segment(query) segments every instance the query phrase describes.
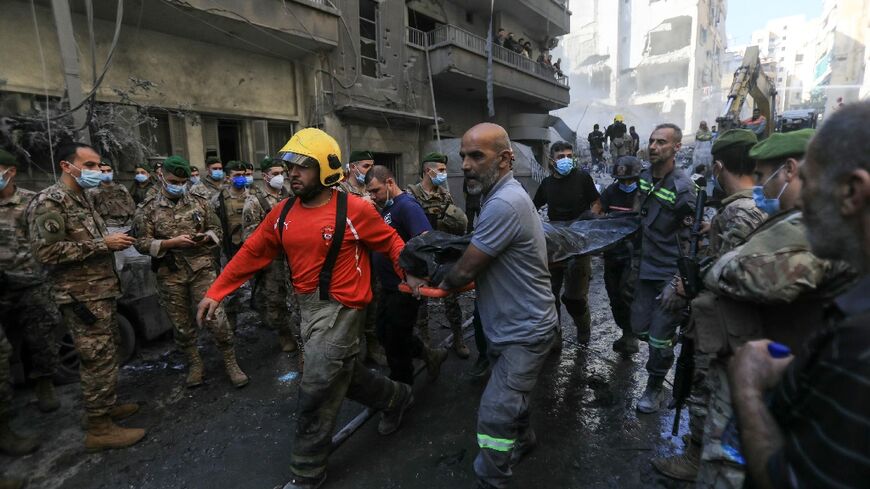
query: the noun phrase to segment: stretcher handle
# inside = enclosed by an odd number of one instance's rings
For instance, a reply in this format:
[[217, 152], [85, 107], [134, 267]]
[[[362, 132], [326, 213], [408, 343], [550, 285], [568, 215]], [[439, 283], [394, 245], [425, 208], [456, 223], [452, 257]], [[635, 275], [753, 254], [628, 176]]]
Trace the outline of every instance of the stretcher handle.
[[[457, 289], [449, 290], [441, 289], [437, 287], [425, 286], [420, 286], [420, 293], [422, 296], [436, 298], [442, 298], [453, 294], [467, 291], [475, 288], [475, 282], [471, 282]], [[411, 294], [412, 290], [406, 283], [402, 282], [399, 286], [399, 291], [404, 293]]]

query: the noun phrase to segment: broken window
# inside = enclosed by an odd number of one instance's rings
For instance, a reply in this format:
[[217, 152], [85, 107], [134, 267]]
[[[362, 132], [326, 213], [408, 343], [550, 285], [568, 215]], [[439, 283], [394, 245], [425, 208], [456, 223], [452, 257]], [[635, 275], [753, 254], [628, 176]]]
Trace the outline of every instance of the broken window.
[[680, 16], [665, 20], [657, 26], [648, 32], [647, 36], [645, 53], [652, 56], [664, 54], [675, 51], [690, 45], [692, 29], [692, 20], [690, 16]]
[[685, 59], [672, 62], [664, 63], [647, 64], [642, 66], [637, 69], [638, 77], [638, 92], [641, 94], [650, 94], [663, 91], [667, 89], [676, 89], [688, 86], [689, 76], [689, 60]]
[[360, 48], [361, 68], [362, 74], [372, 77], [378, 77], [378, 43], [377, 38], [378, 26], [377, 22], [378, 6], [377, 2], [373, 0], [359, 0]]

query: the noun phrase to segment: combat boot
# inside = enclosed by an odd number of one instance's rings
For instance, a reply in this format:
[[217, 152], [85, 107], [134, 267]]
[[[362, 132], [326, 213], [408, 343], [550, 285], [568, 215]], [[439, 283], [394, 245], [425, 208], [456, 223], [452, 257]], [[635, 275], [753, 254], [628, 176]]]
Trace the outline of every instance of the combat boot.
[[613, 351], [629, 355], [639, 352], [639, 346], [637, 338], [633, 333], [627, 331], [623, 331], [622, 336], [613, 343], [612, 347]]
[[294, 475], [292, 479], [283, 486], [283, 489], [317, 489], [322, 486], [326, 479], [326, 471], [321, 476], [312, 478], [307, 478]]
[[466, 345], [463, 337], [461, 327], [454, 330], [452, 344], [452, 348], [455, 354], [461, 359], [465, 359], [469, 358], [470, 354], [470, 350]]
[[0, 477], [0, 489], [22, 489], [25, 485], [25, 481], [21, 479], [13, 479], [4, 477]]
[[382, 435], [388, 435], [398, 430], [404, 413], [413, 403], [414, 399], [411, 386], [403, 383], [398, 383], [399, 389], [401, 389], [401, 396], [392, 409], [385, 409], [382, 413], [382, 417], [378, 425], [378, 432]]
[[447, 359], [448, 353], [446, 349], [442, 348], [433, 349], [428, 347], [424, 347], [424, 359], [427, 369], [427, 380], [430, 382], [434, 382], [439, 376], [442, 363]]
[[133, 445], [140, 441], [145, 435], [145, 430], [138, 428], [124, 428], [114, 424], [109, 415], [103, 415], [104, 416], [89, 417], [88, 422], [88, 428], [85, 440], [85, 446], [88, 451], [92, 452], [107, 449], [112, 449], [125, 448]]
[[696, 481], [699, 469], [700, 457], [700, 445], [690, 441], [686, 446], [684, 453], [682, 454], [669, 457], [661, 457], [652, 459], [651, 462], [656, 471], [668, 477], [678, 480], [692, 482]]
[[657, 376], [651, 376], [648, 381], [646, 388], [641, 398], [637, 403], [636, 410], [643, 414], [650, 414], [658, 412], [661, 408], [665, 401], [667, 393], [662, 385], [664, 378]]
[[[135, 403], [127, 403], [123, 404], [118, 404], [112, 407], [109, 411], [109, 416], [113, 422], [125, 419], [135, 414], [139, 409], [139, 405]], [[84, 430], [88, 430], [88, 416], [86, 412], [81, 418], [81, 425]]]
[[185, 349], [188, 357], [188, 374], [186, 380], [186, 386], [189, 388], [194, 388], [203, 384], [203, 364], [196, 345]]
[[36, 381], [35, 392], [39, 410], [45, 413], [56, 411], [60, 407], [60, 403], [57, 397], [53, 383], [50, 377], [41, 377]]
[[224, 362], [226, 371], [232, 382], [235, 387], [240, 388], [248, 384], [249, 380], [248, 376], [241, 370], [236, 360], [234, 349], [232, 347], [223, 351]]
[[22, 436], [14, 432], [9, 425], [9, 418], [4, 415], [0, 419], [0, 452], [13, 456], [22, 456], [33, 452], [41, 445], [36, 437], [30, 437]]
[[289, 353], [294, 352], [298, 350], [298, 344], [292, 333], [279, 333], [278, 337], [278, 341], [281, 348], [282, 352]]

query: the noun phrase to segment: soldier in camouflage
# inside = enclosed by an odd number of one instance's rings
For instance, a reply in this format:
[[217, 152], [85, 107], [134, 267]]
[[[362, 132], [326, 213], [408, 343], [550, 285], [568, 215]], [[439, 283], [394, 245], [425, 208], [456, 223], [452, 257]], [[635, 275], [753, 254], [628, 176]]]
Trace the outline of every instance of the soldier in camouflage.
[[[252, 294], [254, 303], [266, 325], [277, 332], [280, 346], [283, 352], [294, 352], [299, 348], [296, 339], [300, 322], [299, 304], [289, 285], [289, 274], [283, 257], [278, 257], [273, 261], [272, 265], [260, 272], [255, 276]], [[263, 177], [263, 187], [255, 194], [249, 195], [243, 208], [244, 238], [249, 238], [272, 208], [288, 198], [290, 194], [284, 186], [286, 167], [283, 161], [267, 157], [261, 163], [261, 170]], [[288, 313], [288, 299], [293, 303], [292, 312]]]
[[113, 168], [107, 160], [100, 163], [101, 181], [100, 186], [88, 190], [97, 211], [109, 227], [122, 227], [130, 225], [137, 205], [126, 188], [119, 184], [113, 182]]
[[154, 187], [153, 178], [152, 179], [153, 168], [147, 162], [138, 164], [135, 168], [134, 175], [134, 181], [130, 187], [129, 192], [136, 205], [143, 201], [149, 190]]
[[[756, 206], [753, 196], [755, 162], [748, 154], [758, 141], [753, 132], [741, 128], [724, 132], [712, 146], [713, 159], [712, 172], [714, 185], [727, 196], [722, 200], [719, 212], [712, 220], [709, 233], [709, 245], [700, 253], [712, 261], [744, 243], [749, 236], [768, 216]], [[716, 361], [712, 354], [695, 350], [694, 359], [695, 369], [691, 395], [688, 400], [690, 436], [683, 454], [653, 459], [651, 464], [661, 473], [676, 480], [695, 481], [697, 476], [706, 416], [710, 393], [706, 378], [710, 364]], [[705, 305], [715, 300], [715, 295], [705, 289], [692, 302], [690, 324], [687, 335], [697, 342], [695, 329], [706, 322], [698, 317], [710, 310]]]
[[220, 159], [214, 156], [211, 156], [206, 159], [206, 165], [205, 167], [206, 175], [201, 178], [199, 182], [191, 186], [191, 193], [199, 195], [209, 200], [223, 189], [225, 181], [225, 174], [223, 165]]
[[757, 161], [753, 198], [760, 209], [768, 214], [770, 218], [748, 235], [745, 243], [723, 254], [704, 277], [705, 288], [715, 294], [715, 301], [701, 307], [696, 320], [696, 350], [715, 356], [710, 365], [707, 377], [710, 395], [705, 423], [700, 465], [697, 479], [699, 488], [743, 488], [745, 469], [722, 439], [730, 419], [734, 419], [726, 373], [727, 361], [736, 348], [753, 339], [768, 338], [787, 345], [796, 353], [801, 345], [823, 323], [824, 309], [829, 301], [852, 283], [856, 273], [845, 263], [822, 259], [813, 254], [807, 240], [803, 216], [799, 208], [801, 184], [799, 176], [800, 163], [813, 130], [803, 130], [787, 133], [777, 133], [758, 144], [748, 154]]
[[118, 376], [118, 364], [116, 358], [116, 300], [120, 295], [120, 287], [113, 252], [125, 249], [133, 244], [133, 238], [123, 233], [108, 233], [104, 222], [95, 209], [86, 189], [95, 187], [100, 183], [99, 156], [91, 146], [79, 143], [61, 145], [55, 152], [62, 173], [59, 182], [38, 193], [26, 211], [33, 255], [45, 268], [52, 280], [54, 300], [58, 305], [64, 322], [72, 336], [81, 361], [80, 374], [87, 420], [86, 448], [93, 450], [127, 447], [141, 440], [145, 433], [143, 429], [129, 429], [116, 426], [114, 421], [134, 414], [139, 409], [137, 404], [116, 404], [116, 387]]
[[[406, 191], [421, 204], [433, 229], [456, 235], [464, 235], [467, 229], [467, 218], [462, 210], [455, 205], [447, 184], [447, 156], [433, 151], [422, 158], [422, 177], [419, 183], [409, 185]], [[459, 358], [469, 358], [470, 352], [464, 341], [462, 330], [462, 312], [456, 296], [451, 295], [444, 298], [447, 320], [453, 334], [452, 348]], [[422, 340], [428, 344], [429, 336], [429, 305], [425, 300], [419, 309], [417, 325]]]
[[[174, 326], [176, 345], [187, 354], [189, 366], [186, 387], [200, 386], [203, 382], [203, 364], [197, 348], [197, 327], [191, 320], [191, 305], [200, 301], [216, 276], [213, 264], [213, 250], [219, 245], [222, 232], [217, 218], [207, 201], [201, 196], [187, 192], [186, 184], [190, 174], [189, 162], [178, 156], [171, 156], [164, 161], [161, 191], [138, 208], [135, 220], [136, 238], [135, 247], [140, 253], [152, 256], [152, 268], [156, 273], [160, 300]], [[248, 378], [237, 364], [233, 342], [233, 334], [222, 307], [217, 311], [215, 320], [207, 323], [215, 342], [222, 353], [226, 371], [235, 387], [242, 387], [248, 383]]]
[[339, 188], [347, 193], [355, 195], [371, 202], [371, 198], [366, 190], [365, 182], [365, 176], [374, 164], [373, 155], [368, 151], [353, 151], [350, 156], [347, 175], [343, 181], [339, 184]]

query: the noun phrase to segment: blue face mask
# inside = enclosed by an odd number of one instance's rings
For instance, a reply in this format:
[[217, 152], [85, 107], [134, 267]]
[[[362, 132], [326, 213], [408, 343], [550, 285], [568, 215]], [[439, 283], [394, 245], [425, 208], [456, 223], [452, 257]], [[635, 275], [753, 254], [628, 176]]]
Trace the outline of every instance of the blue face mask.
[[358, 173], [355, 176], [356, 181], [360, 184], [365, 184], [365, 175]]
[[85, 189], [93, 188], [98, 186], [101, 181], [101, 177], [102, 173], [98, 170], [80, 170], [80, 176], [75, 178], [78, 185]]
[[144, 183], [149, 180], [149, 176], [144, 174], [137, 174], [134, 176], [134, 180], [139, 183]]
[[618, 188], [622, 191], [626, 193], [630, 193], [634, 192], [637, 188], [638, 186], [637, 182], [635, 182], [630, 184], [620, 183], [618, 184]]
[[753, 198], [758, 208], [769, 215], [772, 215], [780, 211], [781, 206], [779, 201], [781, 196], [788, 186], [789, 182], [786, 182], [776, 198], [767, 198], [765, 194], [764, 189], [770, 181], [782, 168], [781, 165], [777, 170], [770, 175], [763, 185], [753, 187]]
[[254, 179], [252, 175], [246, 175], [245, 178], [246, 182], [246, 186], [248, 186], [248, 187], [252, 185], [254, 181]]
[[570, 158], [566, 157], [560, 159], [555, 162], [555, 168], [558, 173], [563, 176], [568, 174], [574, 167], [574, 161]]
[[241, 189], [247, 186], [247, 178], [243, 175], [239, 175], [232, 178], [232, 182], [233, 186], [237, 189]]
[[441, 173], [436, 173], [434, 177], [430, 177], [433, 184], [437, 186], [441, 186], [445, 184], [447, 181], [447, 174], [448, 173], [445, 172]]
[[102, 182], [107, 183], [108, 183], [112, 182], [113, 178], [113, 173], [111, 172], [109, 173], [101, 173], [100, 178]]
[[216, 170], [211, 170], [210, 172], [210, 176], [213, 180], [218, 181], [223, 179], [225, 175], [223, 171], [224, 170], [218, 169]]
[[187, 188], [185, 185], [181, 185], [171, 184], [167, 182], [164, 182], [166, 191], [170, 195], [174, 197], [179, 197], [185, 194]]
[[0, 177], [0, 191], [4, 190], [10, 181], [5, 178], [5, 177], [9, 170], [7, 169]]
[[190, 181], [191, 185], [195, 185], [199, 183], [200, 181], [200, 177], [196, 176], [191, 176], [189, 180], [189, 183]]

